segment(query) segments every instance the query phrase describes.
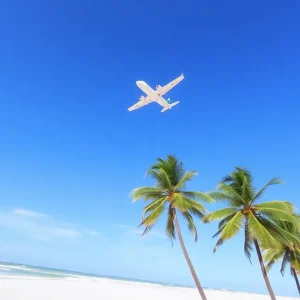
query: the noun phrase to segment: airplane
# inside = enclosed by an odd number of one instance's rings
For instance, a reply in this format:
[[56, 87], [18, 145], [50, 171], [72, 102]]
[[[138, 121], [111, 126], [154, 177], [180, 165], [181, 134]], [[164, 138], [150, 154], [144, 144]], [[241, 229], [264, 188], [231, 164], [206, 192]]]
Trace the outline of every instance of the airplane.
[[185, 78], [183, 74], [177, 78], [166, 85], [162, 87], [160, 85], [156, 85], [156, 90], [153, 90], [146, 82], [142, 81], [136, 81], [137, 86], [148, 96], [140, 96], [139, 99], [140, 101], [135, 104], [129, 108], [127, 109], [130, 111], [137, 109], [152, 102], [156, 102], [164, 108], [160, 112], [165, 112], [166, 110], [171, 109], [171, 108], [179, 103], [179, 101], [172, 103], [170, 103], [170, 98], [167, 99], [169, 100], [165, 100], [162, 96], [165, 94], [176, 85]]

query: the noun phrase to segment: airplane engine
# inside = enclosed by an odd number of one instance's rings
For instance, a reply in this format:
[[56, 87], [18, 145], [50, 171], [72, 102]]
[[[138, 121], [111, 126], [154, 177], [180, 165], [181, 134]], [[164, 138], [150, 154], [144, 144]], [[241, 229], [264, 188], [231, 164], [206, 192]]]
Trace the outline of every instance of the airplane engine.
[[156, 89], [158, 90], [162, 87], [160, 85], [156, 85]]
[[141, 101], [145, 101], [145, 97], [144, 96], [140, 96], [139, 99]]

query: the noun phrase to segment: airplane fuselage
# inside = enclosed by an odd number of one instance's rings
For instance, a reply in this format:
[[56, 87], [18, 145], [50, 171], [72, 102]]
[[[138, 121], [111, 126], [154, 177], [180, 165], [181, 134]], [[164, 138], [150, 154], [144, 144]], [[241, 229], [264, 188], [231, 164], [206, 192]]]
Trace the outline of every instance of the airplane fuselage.
[[171, 108], [172, 106], [161, 96], [156, 93], [146, 82], [142, 81], [137, 81], [136, 83], [139, 88], [147, 95], [145, 98], [145, 103], [149, 103], [155, 101], [163, 107], [166, 108]]

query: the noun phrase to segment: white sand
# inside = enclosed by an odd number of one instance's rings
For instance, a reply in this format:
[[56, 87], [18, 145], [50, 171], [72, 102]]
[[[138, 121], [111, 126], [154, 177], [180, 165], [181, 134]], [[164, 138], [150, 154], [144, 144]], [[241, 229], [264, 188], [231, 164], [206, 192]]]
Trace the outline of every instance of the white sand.
[[[0, 299], [3, 300], [91, 300], [158, 300], [166, 300], [170, 299], [175, 300], [197, 300], [201, 299], [196, 289], [169, 287], [140, 283], [116, 281], [107, 279], [56, 279], [24, 278], [14, 279], [0, 279]], [[208, 300], [224, 299], [225, 300], [269, 300], [270, 296], [262, 295], [222, 291], [206, 290]], [[279, 300], [297, 299], [298, 298], [280, 297], [276, 297]]]

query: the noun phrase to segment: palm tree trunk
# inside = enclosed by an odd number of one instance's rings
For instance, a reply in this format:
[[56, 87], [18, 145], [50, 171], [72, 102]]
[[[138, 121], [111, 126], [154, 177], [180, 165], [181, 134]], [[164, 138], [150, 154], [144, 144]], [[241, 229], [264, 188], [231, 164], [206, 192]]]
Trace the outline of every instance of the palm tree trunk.
[[175, 209], [173, 211], [173, 218], [175, 225], [175, 226], [180, 243], [182, 249], [186, 260], [198, 290], [202, 298], [202, 300], [207, 300], [206, 296], [202, 287], [197, 276], [193, 266], [186, 249], [184, 243], [181, 233]]
[[257, 241], [258, 240], [254, 240], [254, 242], [258, 257], [262, 272], [268, 290], [272, 300], [276, 300], [276, 298], [272, 288], [266, 271], [263, 260], [260, 249], [259, 245]]
[[292, 266], [292, 271], [296, 284], [299, 294], [300, 294], [300, 286], [298, 278], [294, 268]]

